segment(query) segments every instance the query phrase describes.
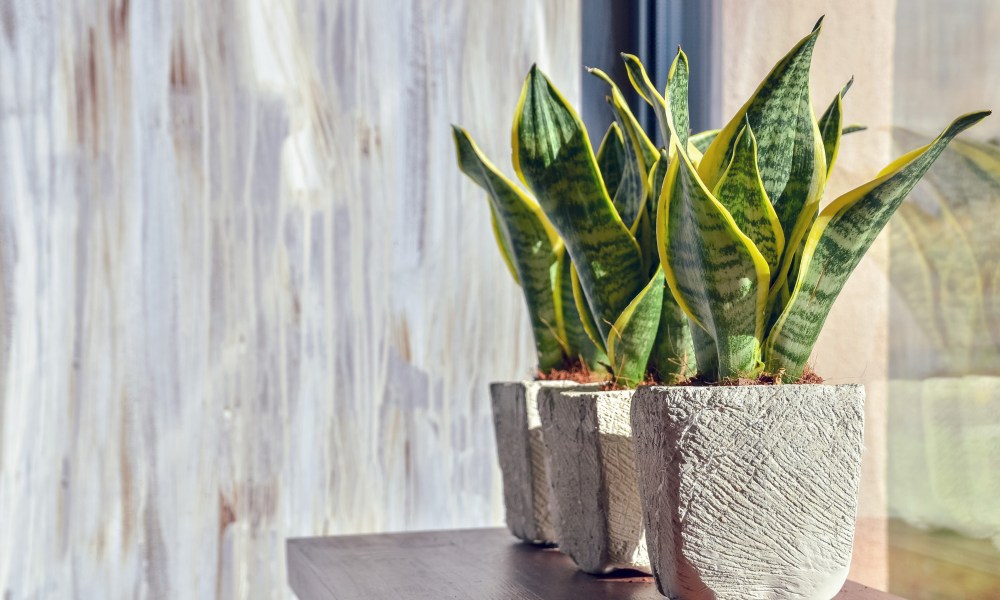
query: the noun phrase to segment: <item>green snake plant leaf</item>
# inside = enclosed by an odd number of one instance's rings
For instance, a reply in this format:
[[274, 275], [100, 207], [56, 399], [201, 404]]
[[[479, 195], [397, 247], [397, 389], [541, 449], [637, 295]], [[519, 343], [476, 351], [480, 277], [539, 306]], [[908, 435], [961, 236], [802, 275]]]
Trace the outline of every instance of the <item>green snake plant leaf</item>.
[[666, 98], [672, 127], [671, 133], [678, 139], [677, 148], [686, 153], [690, 136], [690, 120], [688, 100], [689, 86], [689, 66], [687, 57], [679, 47], [678, 51], [668, 73], [667, 92]]
[[495, 239], [504, 261], [515, 282], [520, 286], [521, 284], [520, 279], [513, 261], [510, 246], [502, 229], [492, 202], [491, 200], [490, 205], [491, 224]]
[[601, 143], [596, 157], [600, 171], [609, 195], [613, 198], [617, 192], [621, 181], [626, 160], [625, 149], [622, 133], [617, 123], [611, 123]]
[[581, 325], [586, 335], [593, 343], [600, 353], [606, 355], [606, 346], [588, 305], [577, 271], [570, 260], [571, 291], [575, 306], [581, 321]]
[[514, 268], [528, 307], [535, 343], [539, 369], [545, 371], [562, 365], [564, 351], [557, 328], [557, 319], [553, 296], [551, 268], [556, 261], [556, 252], [561, 243], [539, 206], [529, 198], [487, 159], [464, 130], [453, 126], [453, 131], [460, 169], [487, 192], [501, 241], [501, 249]]
[[690, 121], [688, 109], [689, 67], [686, 55], [679, 49], [669, 71], [665, 97], [656, 90], [640, 60], [634, 55], [622, 53], [628, 75], [633, 86], [642, 98], [651, 105], [657, 118], [665, 146], [671, 149], [671, 139], [674, 135], [678, 136], [679, 142], [678, 147], [687, 150], [690, 127]]
[[665, 99], [657, 90], [650, 80], [640, 60], [636, 56], [625, 53], [620, 53], [624, 61], [629, 79], [635, 89], [644, 100], [652, 106], [658, 122], [665, 147], [669, 147], [670, 131], [667, 121], [668, 110]]
[[716, 342], [719, 377], [727, 378], [758, 372], [760, 359], [760, 342], [763, 337], [764, 317], [770, 273], [766, 260], [746, 235], [742, 233], [730, 214], [705, 186], [685, 153], [678, 150], [664, 182], [657, 214], [657, 237], [660, 256], [669, 287], [682, 310]]
[[567, 353], [570, 357], [580, 359], [593, 371], [603, 370], [603, 365], [608, 364], [608, 358], [587, 332], [583, 322], [584, 318], [593, 321], [588, 311], [585, 317], [580, 314], [574, 293], [572, 279], [573, 266], [567, 252], [561, 247], [557, 255], [557, 266], [555, 270], [554, 294], [554, 304], [560, 331], [564, 337]]
[[629, 131], [634, 132], [638, 146], [641, 150], [644, 161], [647, 165], [651, 165], [656, 159], [657, 153], [657, 147], [649, 138], [645, 131], [641, 126], [631, 110], [620, 89], [607, 73], [597, 68], [588, 68], [587, 72], [602, 80], [609, 85], [611, 91], [609, 104], [624, 135]]
[[852, 124], [843, 127], [842, 131], [842, 135], [846, 135], [859, 132], [864, 131], [868, 129], [868, 127], [863, 125], [857, 124]]
[[715, 341], [709, 333], [688, 318], [696, 361], [696, 371], [699, 378], [710, 381], [719, 381], [719, 353]]
[[705, 152], [720, 132], [721, 130], [716, 129], [714, 130], [709, 130], [690, 136], [689, 141], [689, 152], [691, 145], [702, 154]]
[[611, 85], [611, 94], [607, 99], [615, 118], [615, 122], [623, 133], [624, 166], [620, 185], [612, 197], [614, 205], [624, 223], [634, 230], [646, 198], [649, 194], [646, 178], [648, 168], [652, 164], [651, 157], [655, 159], [655, 148], [637, 122], [620, 91], [603, 71], [592, 68], [590, 72]]
[[849, 276], [900, 204], [953, 138], [991, 113], [984, 111], [960, 116], [930, 144], [905, 154], [885, 168], [876, 179], [839, 197], [822, 211], [810, 231], [802, 258], [799, 275], [787, 305], [772, 329], [765, 343], [764, 356], [768, 369], [775, 372], [782, 368], [791, 377], [800, 377], [814, 344], [834, 302]]
[[636, 387], [644, 378], [659, 326], [664, 292], [664, 275], [662, 269], [657, 269], [656, 274], [630, 303], [615, 322], [608, 339], [608, 355], [617, 383], [630, 387]]
[[584, 126], [577, 114], [537, 66], [533, 66], [525, 81], [515, 116], [512, 134], [513, 164], [520, 177], [534, 193], [546, 215], [563, 239], [579, 276], [581, 286], [602, 339], [606, 341], [614, 322], [648, 282], [643, 272], [640, 249], [609, 198]]
[[822, 137], [827, 168], [826, 174], [828, 179], [831, 173], [839, 151], [840, 142], [843, 132], [842, 122], [843, 118], [843, 99], [853, 83], [853, 76], [844, 86], [831, 103], [819, 120], [818, 126]]
[[666, 155], [667, 150], [660, 148], [660, 155], [650, 168], [646, 186], [651, 193], [647, 194], [643, 210], [631, 230], [641, 249], [645, 271], [652, 277], [660, 266], [659, 262], [655, 229], [658, 192], [661, 188], [667, 169], [668, 161]]
[[[765, 190], [775, 209], [785, 235], [786, 247], [794, 249], [805, 234], [815, 214], [825, 183], [825, 151], [810, 99], [809, 80], [810, 65], [814, 47], [821, 28], [822, 18], [811, 33], [798, 42], [786, 56], [776, 64], [753, 95], [729, 123], [724, 127], [705, 152], [699, 166], [699, 174], [711, 190], [717, 185], [732, 157], [738, 133], [748, 121], [756, 136], [760, 171]], [[786, 252], [781, 270], [774, 280], [777, 287], [781, 286], [789, 268], [792, 252]]]
[[695, 375], [698, 370], [690, 321], [680, 308], [671, 293], [667, 291], [663, 295], [659, 327], [650, 359], [650, 366], [656, 373], [660, 381], [668, 383], [676, 383]]
[[730, 164], [714, 190], [714, 195], [728, 211], [741, 231], [748, 236], [766, 260], [772, 273], [776, 273], [784, 246], [784, 236], [776, 213], [764, 189], [757, 163], [757, 144], [751, 127], [748, 123], [737, 136]]

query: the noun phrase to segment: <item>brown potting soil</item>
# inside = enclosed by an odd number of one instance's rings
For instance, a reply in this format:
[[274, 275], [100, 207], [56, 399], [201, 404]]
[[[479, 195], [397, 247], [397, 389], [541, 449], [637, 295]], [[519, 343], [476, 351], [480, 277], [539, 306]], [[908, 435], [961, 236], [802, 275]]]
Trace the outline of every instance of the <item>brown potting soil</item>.
[[718, 381], [711, 381], [707, 382], [697, 377], [692, 378], [678, 384], [692, 386], [734, 386], [757, 385], [802, 384], [823, 384], [824, 378], [812, 371], [807, 365], [801, 377], [793, 380], [785, 377], [783, 370], [776, 373], [762, 373], [755, 378], [731, 378]]
[[[809, 367], [805, 367], [802, 377], [792, 380], [784, 377], [783, 371], [776, 374], [772, 373], [763, 373], [755, 378], [732, 378], [719, 381], [706, 381], [697, 377], [691, 378], [677, 382], [667, 383], [661, 381], [652, 373], [647, 373], [646, 379], [638, 386], [663, 385], [696, 386], [710, 387], [715, 386], [778, 385], [783, 384], [823, 384], [824, 378], [812, 371]], [[612, 380], [605, 383], [600, 389], [604, 391], [625, 390], [628, 386], [620, 385]]]
[[546, 372], [538, 371], [536, 374], [535, 379], [539, 381], [571, 381], [583, 384], [600, 382], [605, 380], [606, 376], [594, 373], [585, 362], [577, 359], [564, 366], [563, 368], [553, 369]]

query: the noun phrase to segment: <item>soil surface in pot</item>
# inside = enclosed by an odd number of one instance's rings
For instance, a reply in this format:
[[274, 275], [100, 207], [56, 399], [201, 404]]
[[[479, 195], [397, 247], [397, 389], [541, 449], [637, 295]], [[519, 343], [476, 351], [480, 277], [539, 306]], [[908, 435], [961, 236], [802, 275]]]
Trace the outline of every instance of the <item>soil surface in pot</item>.
[[[697, 376], [677, 382], [663, 382], [652, 373], [647, 374], [646, 379], [638, 386], [657, 386], [670, 385], [703, 387], [726, 386], [770, 385], [791, 384], [824, 384], [824, 378], [806, 367], [801, 377], [793, 380], [786, 377], [781, 373], [763, 373], [755, 378], [731, 378], [718, 381], [707, 381]], [[608, 381], [601, 387], [601, 391], [611, 391], [628, 389], [628, 387], [619, 385], [613, 381]]]
[[564, 368], [552, 369], [546, 372], [538, 371], [535, 377], [535, 381], [570, 381], [583, 384], [603, 382], [608, 378], [606, 374], [593, 372], [585, 362], [576, 359], [562, 367]]

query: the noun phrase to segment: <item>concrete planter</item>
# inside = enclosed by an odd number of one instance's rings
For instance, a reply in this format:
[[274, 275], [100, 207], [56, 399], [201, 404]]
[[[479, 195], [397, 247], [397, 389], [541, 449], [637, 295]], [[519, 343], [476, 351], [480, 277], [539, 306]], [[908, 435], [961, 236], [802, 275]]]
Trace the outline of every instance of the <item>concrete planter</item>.
[[603, 391], [545, 389], [540, 396], [539, 403], [546, 447], [551, 465], [550, 478], [556, 503], [559, 507], [558, 526], [560, 550], [572, 558], [581, 570], [591, 573], [604, 573], [617, 568], [649, 569], [635, 469], [635, 456], [629, 421], [629, 410], [633, 391]]
[[556, 509], [552, 502], [537, 402], [540, 390], [547, 388], [568, 388], [580, 385], [572, 382], [553, 381], [492, 382], [490, 389], [498, 455], [502, 476], [506, 521], [508, 528], [513, 535], [525, 541], [542, 544], [556, 543], [555, 515]]
[[864, 388], [858, 385], [785, 385], [725, 387], [651, 387], [638, 390], [633, 401], [631, 417], [651, 563], [660, 593], [679, 600], [739, 599], [833, 599], [847, 578], [853, 544], [862, 447]]

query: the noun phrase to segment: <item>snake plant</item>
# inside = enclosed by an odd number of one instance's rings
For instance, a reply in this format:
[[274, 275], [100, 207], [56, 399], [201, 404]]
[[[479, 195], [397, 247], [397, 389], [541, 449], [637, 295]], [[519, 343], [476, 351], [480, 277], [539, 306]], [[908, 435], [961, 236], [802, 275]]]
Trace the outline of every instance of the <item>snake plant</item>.
[[611, 372], [617, 384], [632, 387], [652, 372], [662, 381], [673, 381], [694, 374], [695, 363], [691, 328], [672, 295], [666, 292], [665, 275], [657, 257], [655, 225], [656, 197], [652, 190], [659, 188], [666, 173], [666, 154], [652, 143], [640, 126], [617, 86], [603, 72], [591, 71], [610, 84], [608, 100], [615, 118], [595, 155], [579, 115], [538, 67], [532, 67], [525, 81], [515, 115], [512, 136], [514, 169], [533, 194], [563, 241], [572, 261], [571, 275], [575, 301], [585, 329], [596, 346], [606, 353]]
[[905, 154], [882, 170], [877, 178], [837, 198], [820, 211], [818, 206], [840, 145], [844, 88], [818, 120], [812, 109], [809, 84], [810, 59], [821, 28], [821, 22], [777, 63], [747, 102], [709, 144], [699, 159], [687, 142], [686, 56], [679, 50], [664, 97], [655, 92], [637, 61], [629, 67], [638, 91], [653, 105], [669, 143], [669, 166], [659, 194], [656, 229], [659, 254], [669, 288], [683, 311], [695, 325], [699, 375], [706, 380], [755, 376], [764, 371], [799, 378], [830, 310], [842, 287], [898, 206], [954, 137], [989, 114], [987, 110], [960, 116], [929, 144]]
[[505, 176], [484, 155], [465, 131], [458, 127], [452, 127], [460, 169], [488, 193], [493, 230], [500, 252], [514, 279], [521, 287], [530, 317], [539, 372], [570, 368], [579, 361], [594, 370], [602, 370], [607, 359], [585, 334], [573, 297], [570, 260], [563, 243], [536, 202]]
[[556, 363], [584, 347], [583, 333], [593, 342], [588, 359], [607, 365], [618, 384], [633, 387], [649, 373], [666, 383], [697, 375], [703, 381], [756, 376], [765, 370], [799, 378], [829, 311], [846, 280], [905, 196], [955, 136], [990, 113], [982, 112], [961, 116], [934, 141], [895, 160], [875, 180], [840, 197], [820, 213], [819, 202], [838, 153], [841, 135], [864, 128], [843, 126], [842, 103], [849, 81], [817, 120], [809, 92], [810, 64], [819, 24], [776, 65], [740, 111], [722, 129], [691, 135], [688, 112], [688, 61], [679, 49], [663, 94], [654, 87], [637, 57], [623, 54], [629, 78], [639, 95], [653, 107], [666, 147], [657, 148], [637, 122], [618, 86], [601, 70], [590, 70], [609, 85], [608, 101], [615, 119], [595, 153], [579, 115], [536, 65], [528, 73], [517, 105], [512, 132], [513, 164], [520, 179], [536, 198], [532, 200], [482, 155], [461, 128], [454, 129], [462, 170], [490, 193], [496, 236], [512, 273], [525, 290], [542, 365]]

